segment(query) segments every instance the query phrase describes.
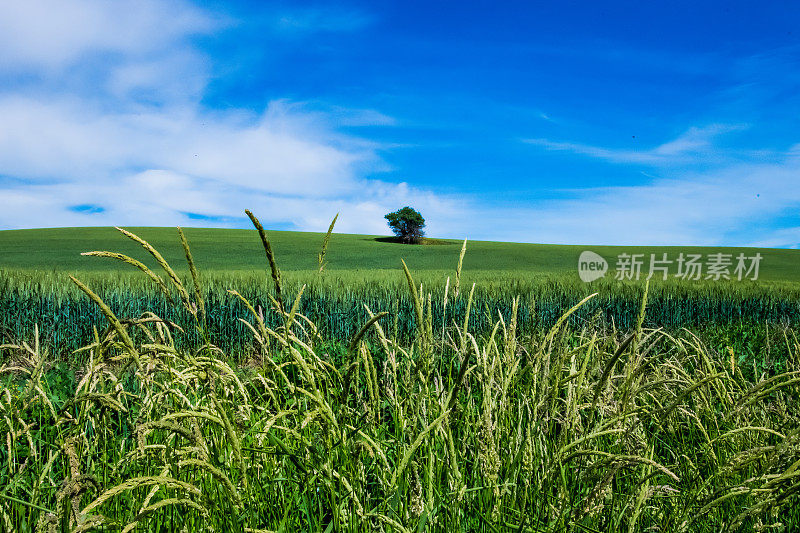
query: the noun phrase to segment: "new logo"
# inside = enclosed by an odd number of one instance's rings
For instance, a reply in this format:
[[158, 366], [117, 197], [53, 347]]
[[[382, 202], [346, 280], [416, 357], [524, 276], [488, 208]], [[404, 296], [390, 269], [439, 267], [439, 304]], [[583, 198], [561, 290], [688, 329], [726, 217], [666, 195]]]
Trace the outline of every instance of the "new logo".
[[585, 282], [590, 282], [603, 277], [608, 270], [608, 263], [604, 258], [592, 251], [584, 251], [579, 255], [578, 268], [580, 279]]

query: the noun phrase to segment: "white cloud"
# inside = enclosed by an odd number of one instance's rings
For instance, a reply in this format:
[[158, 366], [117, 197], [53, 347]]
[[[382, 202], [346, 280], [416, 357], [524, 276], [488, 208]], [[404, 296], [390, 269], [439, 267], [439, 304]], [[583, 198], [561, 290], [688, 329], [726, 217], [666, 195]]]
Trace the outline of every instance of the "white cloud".
[[139, 112], [118, 113], [95, 109], [81, 101], [40, 101], [17, 97], [0, 98], [0, 114], [3, 126], [0, 130], [0, 166], [5, 174], [31, 179], [70, 179], [91, 182], [105, 177], [113, 178], [131, 167], [165, 170], [267, 192], [317, 197], [352, 192], [358, 187], [357, 170], [360, 165], [381, 165], [369, 143], [336, 134], [319, 114], [309, 115], [282, 102], [273, 102], [263, 114], [203, 112], [194, 107], [155, 108]]
[[182, 0], [116, 0], [112, 2], [104, 0], [26, 0], [2, 2], [0, 9], [0, 67], [26, 70], [67, 68], [91, 54], [112, 53], [135, 57], [161, 50], [193, 34], [206, 33], [216, 28], [221, 21]]
[[123, 101], [133, 102], [142, 101], [147, 103], [160, 102], [191, 102], [200, 98], [210, 78], [207, 63], [201, 55], [193, 51], [185, 49], [166, 50], [161, 54], [138, 60], [127, 61], [110, 65], [103, 89], [118, 102]]
[[[379, 145], [336, 131], [339, 126], [392, 126], [395, 119], [372, 109], [351, 109], [275, 99], [260, 113], [243, 109], [209, 110], [200, 103], [209, 80], [209, 61], [192, 43], [193, 35], [214, 32], [230, 22], [181, 0], [77, 0], [68, 3], [48, 0], [0, 4], [0, 77], [14, 81], [0, 88], [0, 174], [14, 179], [0, 182], [0, 228], [121, 224], [168, 225], [172, 224], [225, 225], [241, 223], [245, 206], [258, 211], [262, 221], [288, 223], [301, 230], [324, 230], [334, 213], [342, 210], [338, 231], [387, 233], [383, 214], [407, 203], [425, 207], [434, 223], [452, 208], [429, 192], [365, 177], [388, 168], [378, 155]], [[354, 29], [370, 21], [363, 14], [313, 10], [282, 13], [282, 29], [305, 32]]]
[[304, 34], [323, 31], [332, 32], [351, 31], [359, 29], [370, 24], [373, 18], [365, 12], [354, 10], [345, 10], [330, 8], [314, 7], [316, 8], [297, 8], [280, 13], [274, 20], [275, 29], [281, 32]]
[[699, 155], [707, 159], [713, 155], [715, 160], [719, 157], [712, 153], [712, 141], [721, 135], [746, 129], [745, 125], [727, 124], [712, 124], [704, 127], [692, 127], [674, 139], [655, 147], [639, 149], [616, 149], [571, 142], [559, 142], [541, 138], [523, 139], [525, 143], [539, 146], [551, 151], [564, 151], [606, 160], [617, 163], [629, 163], [654, 165], [671, 164], [681, 164], [696, 161]]
[[748, 244], [751, 246], [760, 247], [787, 248], [796, 249], [800, 248], [800, 227], [790, 227], [788, 228], [781, 228], [773, 231], [768, 235], [762, 236], [758, 239]]
[[568, 198], [542, 202], [535, 208], [512, 207], [508, 209], [476, 210], [473, 217], [489, 226], [509, 227], [502, 239], [529, 242], [599, 245], [731, 245], [796, 247], [800, 242], [796, 231], [776, 232], [773, 222], [778, 217], [794, 214], [794, 220], [800, 219], [800, 157], [789, 153], [783, 161], [767, 164], [736, 164], [717, 170], [684, 174], [672, 179], [655, 179], [641, 185], [608, 187], [570, 191]]
[[387, 234], [388, 230], [383, 215], [404, 205], [413, 205], [426, 216], [429, 228], [437, 235], [441, 232], [460, 232], [464, 229], [452, 226], [463, 221], [464, 206], [454, 198], [446, 198], [402, 184], [394, 185], [372, 180], [361, 180], [359, 194], [328, 197], [284, 196], [230, 186], [220, 181], [200, 179], [164, 170], [149, 170], [110, 181], [102, 181], [93, 187], [77, 182], [35, 184], [22, 190], [0, 188], [0, 227], [15, 228], [65, 226], [120, 225], [250, 226], [242, 212], [248, 207], [265, 223], [291, 224], [295, 229], [303, 231], [324, 231], [336, 213], [341, 213], [335, 230], [342, 233]]
[[[431, 193], [363, 177], [368, 171], [378, 172], [385, 167], [372, 143], [336, 133], [329, 123], [331, 119], [318, 112], [304, 113], [303, 108], [281, 101], [273, 102], [263, 114], [202, 112], [195, 107], [154, 108], [138, 113], [117, 113], [98, 110], [77, 99], [44, 102], [20, 97], [0, 97], [0, 116], [4, 117], [0, 135], [0, 174], [28, 180], [24, 195], [32, 208], [12, 211], [9, 204], [19, 202], [17, 184], [10, 189], [0, 185], [0, 228], [64, 225], [140, 224], [151, 225], [187, 223], [186, 212], [207, 216], [240, 218], [244, 206], [265, 205], [264, 220], [291, 222], [300, 230], [322, 230], [327, 223], [317, 224], [339, 210], [350, 210], [340, 218], [339, 231], [387, 233], [383, 214], [405, 202], [441, 208]], [[87, 204], [103, 207], [103, 213], [73, 213], [68, 207]]]
[[792, 247], [798, 245], [796, 232], [776, 230], [774, 221], [789, 213], [800, 219], [800, 150], [795, 146], [783, 153], [721, 148], [717, 142], [722, 135], [747, 129], [745, 124], [712, 124], [704, 127], [692, 127], [671, 141], [643, 150], [613, 149], [576, 143], [555, 142], [544, 139], [530, 139], [523, 141], [550, 150], [565, 151], [618, 163], [659, 167], [662, 178], [641, 172], [651, 180], [639, 185], [589, 188], [565, 192], [568, 198], [541, 204], [541, 209], [523, 211], [519, 214], [536, 221], [535, 228], [527, 232], [528, 240], [579, 244], [722, 245], [734, 243], [755, 246], [766, 245]]

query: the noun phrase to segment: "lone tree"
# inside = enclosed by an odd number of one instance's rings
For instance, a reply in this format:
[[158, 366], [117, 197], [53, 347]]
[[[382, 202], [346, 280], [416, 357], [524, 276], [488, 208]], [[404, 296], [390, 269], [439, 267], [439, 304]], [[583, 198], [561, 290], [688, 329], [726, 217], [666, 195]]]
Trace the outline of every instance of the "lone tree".
[[397, 237], [404, 243], [411, 244], [418, 244], [424, 235], [425, 221], [421, 214], [413, 208], [406, 206], [399, 210], [385, 215], [389, 226]]

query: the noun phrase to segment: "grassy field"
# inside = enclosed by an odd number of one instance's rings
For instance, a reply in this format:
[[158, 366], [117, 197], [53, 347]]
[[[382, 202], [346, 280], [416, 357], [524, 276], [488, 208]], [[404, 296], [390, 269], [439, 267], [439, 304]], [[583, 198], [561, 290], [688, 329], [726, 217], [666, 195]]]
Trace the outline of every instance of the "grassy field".
[[[469, 253], [464, 258], [463, 269], [465, 273], [486, 273], [490, 276], [499, 271], [525, 278], [537, 275], [565, 274], [577, 278], [578, 257], [583, 250], [592, 249], [611, 262], [621, 253], [669, 254], [676, 257], [678, 253], [762, 253], [759, 280], [800, 282], [800, 250], [742, 248], [573, 246], [469, 241]], [[152, 264], [147, 255], [137, 244], [121, 238], [114, 228], [68, 228], [0, 231], [0, 269], [10, 270], [21, 269], [55, 272], [130, 270], [116, 261], [82, 257], [79, 253], [91, 250], [115, 250]], [[333, 233], [326, 258], [328, 271], [389, 272], [396, 273], [402, 258], [417, 271], [453, 271], [462, 242], [454, 240], [434, 240], [435, 244], [419, 246], [398, 244], [385, 237]], [[264, 270], [264, 259], [255, 230], [185, 228], [185, 234], [191, 245], [198, 268], [205, 273]], [[317, 257], [324, 235], [320, 233], [269, 231], [268, 234], [281, 269], [285, 271], [312, 271], [317, 269]], [[171, 264], [182, 265], [183, 253], [174, 228], [128, 228], [155, 246]]]
[[[95, 331], [81, 351], [81, 365], [53, 357], [35, 331], [21, 342], [0, 347], [0, 427], [7, 437], [0, 449], [0, 524], [10, 531], [231, 531], [249, 533], [280, 531], [486, 531], [547, 532], [646, 531], [650, 532], [795, 531], [800, 525], [800, 418], [798, 414], [800, 344], [793, 326], [779, 327], [780, 359], [767, 350], [759, 354], [760, 366], [732, 348], [712, 350], [694, 332], [645, 327], [652, 295], [641, 289], [633, 324], [622, 332], [601, 319], [572, 324], [571, 318], [600, 296], [592, 294], [561, 312], [552, 327], [521, 332], [520, 300], [513, 300], [509, 309], [483, 317], [492, 326], [479, 331], [473, 328], [474, 293], [444, 291], [436, 296], [421, 290], [410, 271], [403, 272], [414, 332], [407, 340], [392, 334], [399, 316], [368, 311], [352, 337], [330, 338], [291, 303], [296, 298], [276, 273], [269, 281], [278, 300], [260, 310], [244, 296], [230, 295], [243, 307], [253, 349], [248, 360], [235, 364], [229, 354], [210, 342], [208, 306], [199, 276], [173, 277], [165, 267], [165, 279], [177, 307], [189, 316], [182, 329], [151, 314], [117, 316], [88, 286], [80, 291], [100, 309], [108, 327]], [[467, 310], [448, 321], [457, 305]]]
[[[134, 267], [112, 259], [80, 256], [86, 250], [108, 250], [125, 253], [158, 270], [155, 260], [140, 246], [111, 228], [0, 231], [0, 338], [4, 343], [31, 336], [38, 325], [42, 343], [54, 352], [66, 357], [90, 339], [93, 328], [105, 324], [101, 312], [67, 277], [74, 273], [107, 301], [115, 313], [135, 318], [150, 310], [192, 332], [187, 313], [168, 303], [156, 285]], [[463, 320], [466, 310], [463, 302], [454, 302], [444, 314], [445, 291], [455, 294], [456, 270], [462, 243], [448, 240], [422, 246], [403, 245], [378, 237], [333, 234], [327, 250], [325, 272], [318, 272], [318, 255], [324, 235], [313, 233], [268, 232], [286, 292], [295, 296], [306, 286], [297, 307], [330, 339], [347, 339], [354, 335], [367, 316], [365, 307], [390, 313], [393, 319], [387, 328], [396, 339], [409, 340], [418, 326], [399, 260], [404, 259], [426, 292], [431, 292], [437, 332], [448, 326], [452, 319]], [[508, 315], [517, 297], [520, 332], [531, 333], [551, 327], [564, 311], [594, 291], [599, 295], [569, 319], [573, 327], [599, 319], [603, 324], [625, 330], [635, 324], [644, 281], [617, 281], [611, 276], [586, 284], [577, 277], [577, 259], [582, 247], [483, 242], [469, 242], [459, 278], [462, 293], [475, 284], [474, 304], [469, 319], [474, 332], [490, 330], [497, 313]], [[715, 281], [653, 280], [646, 325], [674, 330], [689, 326], [715, 348], [733, 345], [742, 356], [753, 357], [766, 346], [783, 344], [775, 337], [782, 326], [800, 323], [800, 285], [795, 280], [798, 250], [757, 250], [764, 256], [759, 281]], [[270, 295], [274, 296], [258, 235], [255, 231], [186, 229], [186, 236], [191, 244], [210, 321], [207, 330], [214, 343], [227, 352], [247, 357], [253, 348], [250, 332], [242, 322], [248, 313], [227, 290], [235, 289], [261, 308], [270, 308]], [[154, 244], [185, 281], [189, 278], [182, 247], [174, 228], [136, 228], [137, 232]], [[642, 249], [592, 247], [610, 259], [620, 252], [661, 254], [664, 248]], [[711, 249], [689, 249], [682, 252], [711, 253]], [[738, 249], [725, 249], [726, 253], [737, 254]]]

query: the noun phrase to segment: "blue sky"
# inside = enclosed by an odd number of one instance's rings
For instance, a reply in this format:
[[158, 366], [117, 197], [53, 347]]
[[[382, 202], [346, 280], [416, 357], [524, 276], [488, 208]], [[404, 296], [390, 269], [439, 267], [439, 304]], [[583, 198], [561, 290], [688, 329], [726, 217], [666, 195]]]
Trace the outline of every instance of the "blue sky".
[[251, 208], [269, 228], [323, 231], [334, 214], [341, 211], [337, 231], [388, 234], [382, 214], [408, 204], [426, 216], [430, 236], [551, 243], [798, 246], [800, 237], [800, 7], [794, 2], [363, 2], [335, 3], [157, 0], [33, 0], [0, 4], [0, 228], [107, 225], [166, 225], [248, 227], [243, 208]]

